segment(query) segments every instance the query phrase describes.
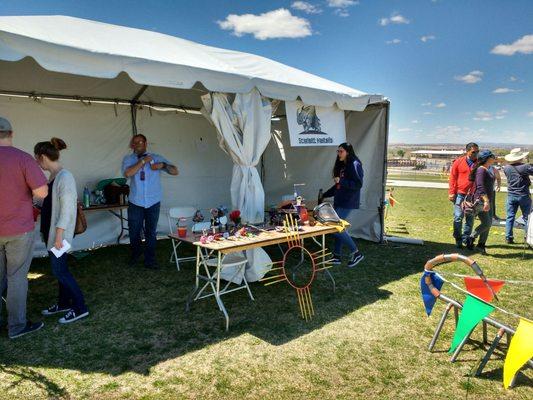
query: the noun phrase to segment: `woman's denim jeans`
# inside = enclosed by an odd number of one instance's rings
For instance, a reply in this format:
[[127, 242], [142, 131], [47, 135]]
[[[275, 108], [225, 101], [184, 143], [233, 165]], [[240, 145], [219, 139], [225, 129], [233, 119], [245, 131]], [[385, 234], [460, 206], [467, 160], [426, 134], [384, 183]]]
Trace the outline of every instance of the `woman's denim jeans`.
[[61, 257], [57, 258], [53, 253], [49, 252], [53, 275], [58, 279], [59, 287], [58, 306], [61, 308], [72, 308], [78, 315], [87, 311], [83, 294], [76, 281], [68, 269], [67, 260], [67, 253], [63, 254]]
[[[485, 247], [489, 234], [492, 224], [492, 211], [490, 208], [489, 211], [478, 211], [476, 214], [480, 221], [480, 223], [474, 230], [472, 237], [479, 237], [478, 244], [479, 247]], [[483, 206], [477, 206], [481, 208]]]
[[[342, 246], [344, 245], [348, 247], [351, 253], [354, 253], [358, 251], [358, 249], [354, 241], [350, 235], [345, 231], [333, 234], [334, 238], [335, 238], [334, 253], [335, 256], [340, 257], [342, 254]], [[343, 208], [335, 208], [337, 215], [342, 219], [347, 219], [352, 210]]]

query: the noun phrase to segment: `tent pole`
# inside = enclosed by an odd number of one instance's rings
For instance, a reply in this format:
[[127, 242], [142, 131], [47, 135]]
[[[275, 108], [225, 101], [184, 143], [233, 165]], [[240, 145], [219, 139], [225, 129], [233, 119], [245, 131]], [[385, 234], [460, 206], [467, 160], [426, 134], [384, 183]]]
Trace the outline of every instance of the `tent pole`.
[[130, 105], [131, 116], [132, 132], [132, 136], [136, 136], [138, 132], [137, 129], [136, 116], [137, 118], [137, 106], [135, 102], [131, 102]]
[[130, 103], [131, 116], [132, 130], [132, 134], [133, 136], [137, 135], [138, 131], [137, 130], [137, 124], [136, 120], [137, 116], [137, 106], [139, 98], [142, 96], [148, 87], [148, 85], [143, 85], [137, 93], [133, 98]]
[[[85, 101], [95, 103], [101, 103], [125, 105], [131, 105], [132, 99], [111, 98], [70, 95], [65, 95], [45, 93], [14, 91], [4, 90], [0, 89], [0, 96], [4, 96], [11, 97], [9, 96], [26, 97], [32, 99], [66, 100], [71, 101]], [[200, 111], [200, 107], [186, 107], [178, 104], [158, 103], [154, 102], [136, 101], [137, 105], [154, 107], [176, 109], [190, 111]]]
[[385, 128], [386, 132], [384, 144], [383, 165], [382, 181], [383, 183], [381, 204], [379, 208], [379, 212], [381, 224], [380, 243], [384, 243], [385, 229], [385, 221], [384, 214], [385, 208], [386, 190], [387, 168], [387, 155], [388, 149], [389, 129], [389, 125], [390, 117], [389, 119], [390, 109], [390, 102], [386, 100], [385, 104], [386, 118], [386, 126]]

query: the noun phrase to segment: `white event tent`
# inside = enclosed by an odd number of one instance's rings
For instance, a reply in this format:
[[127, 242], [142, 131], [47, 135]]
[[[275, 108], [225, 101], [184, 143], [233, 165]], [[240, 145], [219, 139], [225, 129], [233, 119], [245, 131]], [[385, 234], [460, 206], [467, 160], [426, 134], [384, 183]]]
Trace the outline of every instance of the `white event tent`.
[[[133, 132], [145, 133], [149, 140], [149, 150], [163, 155], [179, 167], [180, 176], [162, 175], [164, 195], [159, 229], [162, 234], [168, 231], [165, 214], [169, 207], [189, 205], [204, 209], [223, 204], [229, 207], [239, 207], [251, 222], [260, 218], [265, 206], [278, 203], [283, 196], [293, 192], [293, 184], [306, 183], [300, 190], [304, 196], [314, 201], [320, 188], [327, 188], [332, 184], [331, 172], [335, 155], [334, 147], [290, 147], [284, 102], [296, 100], [315, 106], [336, 106], [344, 111], [347, 140], [352, 143], [364, 166], [365, 176], [360, 209], [351, 216], [351, 232], [354, 236], [380, 242], [383, 235], [383, 212], [389, 103], [382, 95], [371, 95], [256, 55], [211, 47], [159, 33], [63, 16], [0, 16], [0, 115], [10, 120], [14, 129], [14, 144], [31, 154], [34, 143], [56, 136], [64, 139], [69, 148], [62, 153], [63, 164], [75, 175], [80, 193], [84, 186], [92, 187], [102, 179], [121, 176], [121, 160], [129, 151], [128, 144]], [[89, 227], [86, 233], [75, 238], [74, 247], [78, 249], [113, 243], [118, 235], [117, 219], [106, 213], [91, 213], [88, 217]]]

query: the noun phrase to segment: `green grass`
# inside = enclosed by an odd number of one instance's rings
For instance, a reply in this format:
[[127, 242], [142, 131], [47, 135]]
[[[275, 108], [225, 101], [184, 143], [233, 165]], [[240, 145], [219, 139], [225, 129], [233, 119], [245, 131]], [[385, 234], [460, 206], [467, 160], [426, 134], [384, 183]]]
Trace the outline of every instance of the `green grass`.
[[[385, 245], [358, 241], [367, 258], [356, 268], [334, 267], [332, 271], [337, 281], [337, 291], [332, 293], [330, 282], [320, 275], [312, 290], [316, 315], [310, 322], [300, 320], [294, 292], [283, 284], [268, 286], [256, 283], [251, 286], [257, 301], [251, 302], [243, 291], [230, 294], [223, 298], [231, 317], [230, 332], [224, 332], [222, 316], [212, 298], [195, 303], [189, 313], [185, 313], [185, 300], [194, 280], [191, 264], [185, 264], [179, 273], [168, 261], [170, 242], [158, 242], [159, 261], [164, 267], [158, 271], [126, 268], [127, 247], [113, 247], [96, 250], [88, 257], [70, 265], [85, 292], [91, 315], [87, 320], [61, 327], [54, 318], [47, 318], [45, 327], [39, 333], [10, 342], [4, 330], [0, 339], [0, 399], [60, 399], [222, 399], [248, 398], [253, 399], [398, 399], [431, 398], [528, 399], [533, 397], [531, 370], [519, 375], [515, 389], [504, 391], [501, 381], [505, 345], [497, 351], [479, 379], [467, 376], [485, 352], [479, 346], [481, 334], [477, 329], [456, 363], [450, 364], [447, 351], [453, 332], [451, 320], [445, 327], [434, 353], [428, 353], [427, 346], [444, 305], [438, 302], [431, 318], [425, 316], [419, 293], [419, 280], [425, 260], [443, 252], [453, 252], [451, 233], [451, 207], [444, 190], [397, 188], [394, 193], [401, 204], [391, 210], [387, 222], [389, 233], [424, 238], [425, 246]], [[521, 245], [505, 246], [501, 228], [496, 228], [488, 242], [489, 256], [474, 256], [489, 277], [530, 281], [533, 262], [530, 252], [524, 255]], [[46, 259], [33, 261], [28, 307], [31, 319], [40, 319], [39, 310], [53, 302], [56, 295], [56, 286]], [[524, 315], [532, 315], [531, 286], [507, 285], [500, 292], [500, 306]], [[471, 273], [462, 263], [440, 267], [442, 271]], [[493, 316], [516, 327], [517, 321], [496, 311]], [[462, 301], [464, 296], [446, 285], [443, 292]], [[272, 248], [273, 257], [278, 258], [277, 248]]]

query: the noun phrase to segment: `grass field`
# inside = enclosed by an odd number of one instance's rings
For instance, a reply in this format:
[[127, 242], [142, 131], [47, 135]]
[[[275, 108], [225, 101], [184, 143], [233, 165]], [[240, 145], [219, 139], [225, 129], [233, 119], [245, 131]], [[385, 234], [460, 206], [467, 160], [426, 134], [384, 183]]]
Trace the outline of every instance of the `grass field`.
[[[179, 272], [167, 262], [171, 245], [167, 240], [157, 243], [162, 270], [129, 269], [126, 265], [127, 247], [102, 248], [71, 266], [85, 292], [91, 315], [87, 320], [61, 327], [54, 318], [47, 318], [45, 327], [39, 333], [10, 342], [4, 330], [0, 339], [0, 399], [78, 398], [117, 399], [361, 399], [459, 399], [533, 399], [533, 374], [530, 369], [519, 375], [514, 389], [505, 392], [502, 386], [502, 370], [505, 344], [496, 352], [480, 378], [468, 377], [484, 353], [480, 346], [481, 332], [477, 329], [456, 363], [451, 364], [447, 352], [453, 331], [451, 319], [446, 326], [434, 353], [428, 353], [427, 346], [444, 305], [438, 302], [431, 318], [425, 316], [419, 292], [419, 281], [424, 262], [439, 253], [455, 251], [451, 244], [451, 207], [443, 190], [396, 188], [395, 194], [400, 205], [392, 209], [387, 222], [389, 233], [424, 238], [425, 246], [385, 245], [359, 241], [366, 258], [357, 268], [335, 267], [332, 271], [337, 281], [337, 291], [333, 294], [329, 281], [320, 276], [313, 288], [315, 318], [308, 323], [299, 319], [295, 294], [285, 285], [252, 284], [256, 302], [250, 301], [243, 291], [228, 295], [224, 300], [232, 319], [229, 333], [224, 331], [222, 315], [211, 298], [194, 304], [190, 313], [184, 313], [186, 297], [194, 282], [192, 265], [188, 264]], [[489, 256], [474, 256], [489, 277], [531, 281], [533, 265], [531, 251], [525, 254], [521, 245], [505, 246], [501, 228], [496, 228], [490, 238], [488, 248]], [[46, 259], [33, 262], [29, 296], [29, 317], [39, 319], [39, 310], [55, 301], [56, 287]], [[507, 285], [500, 292], [500, 307], [532, 317], [531, 285]], [[462, 263], [440, 267], [443, 272], [471, 273]], [[445, 285], [444, 292], [462, 302], [465, 296]], [[496, 311], [493, 316], [516, 327], [517, 321]], [[275, 247], [271, 253], [278, 258]]]

